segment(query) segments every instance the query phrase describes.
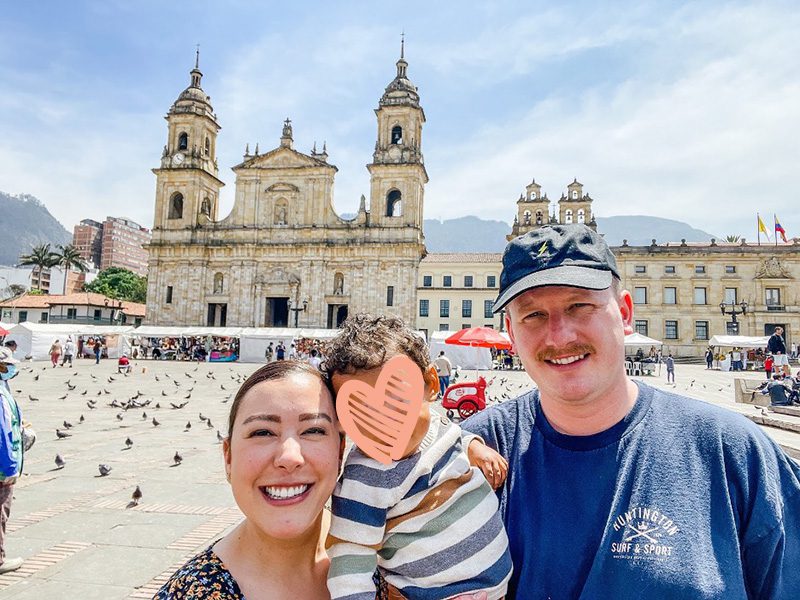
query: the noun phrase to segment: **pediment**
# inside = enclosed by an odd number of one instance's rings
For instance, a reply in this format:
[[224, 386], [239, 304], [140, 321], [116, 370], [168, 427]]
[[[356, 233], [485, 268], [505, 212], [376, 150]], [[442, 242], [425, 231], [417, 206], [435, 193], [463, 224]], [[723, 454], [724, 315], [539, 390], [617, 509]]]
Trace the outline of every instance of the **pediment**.
[[268, 192], [298, 192], [299, 188], [291, 183], [283, 182], [279, 182], [272, 185], [265, 190]]
[[249, 169], [253, 168], [264, 169], [276, 169], [293, 168], [316, 167], [325, 166], [323, 167], [335, 168], [331, 165], [313, 157], [309, 156], [287, 147], [279, 147], [265, 154], [254, 156], [241, 163], [237, 168]]

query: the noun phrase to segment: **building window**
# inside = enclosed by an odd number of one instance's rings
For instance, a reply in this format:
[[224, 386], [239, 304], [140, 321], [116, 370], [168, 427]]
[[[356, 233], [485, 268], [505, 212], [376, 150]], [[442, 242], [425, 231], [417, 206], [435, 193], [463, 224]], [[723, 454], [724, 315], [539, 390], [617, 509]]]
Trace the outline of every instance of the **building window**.
[[188, 147], [188, 134], [184, 132], [179, 135], [178, 145], [178, 149], [181, 150], [186, 150]]
[[471, 318], [472, 314], [472, 300], [462, 300], [462, 317]]
[[677, 288], [673, 287], [664, 287], [664, 293], [663, 304], [677, 304]]
[[41, 312], [40, 322], [43, 323], [48, 323], [49, 319], [49, 313], [47, 312]]
[[449, 324], [447, 324], [441, 323], [443, 324], [439, 324], [439, 331], [449, 331]]
[[487, 277], [487, 284], [486, 284], [488, 288], [495, 288], [496, 286], [496, 276], [494, 275], [490, 275], [488, 276]]
[[402, 204], [401, 200], [402, 196], [400, 190], [392, 190], [387, 194], [386, 205], [386, 217], [398, 217], [402, 216]]
[[391, 144], [402, 144], [403, 140], [402, 127], [397, 125], [392, 128], [391, 133]]
[[734, 265], [726, 265], [725, 268], [725, 273], [728, 274], [735, 274], [736, 272], [736, 266]]
[[634, 304], [647, 304], [647, 287], [634, 287]]
[[464, 278], [464, 286], [465, 288], [469, 288], [473, 287], [473, 276], [471, 275], [465, 275]]
[[768, 310], [772, 307], [777, 307], [781, 306], [781, 299], [780, 288], [765, 288], [765, 302], [767, 306]]
[[28, 318], [28, 312], [23, 310], [20, 310], [18, 314], [18, 321], [19, 323], [26, 322]]
[[432, 276], [430, 275], [424, 275], [423, 278], [423, 287], [432, 287]]
[[565, 212], [565, 224], [572, 224], [573, 222], [573, 213], [571, 209], [567, 209]]
[[210, 140], [206, 135], [205, 142], [205, 155], [208, 156], [210, 155]]
[[678, 339], [678, 321], [674, 320], [665, 320], [665, 339]]
[[471, 328], [471, 324], [467, 323], [462, 323], [461, 325], [461, 329], [467, 329]]
[[68, 308], [67, 311], [67, 319], [69, 319], [73, 320], [77, 318], [77, 309], [75, 308]]
[[452, 287], [452, 276], [448, 275], [444, 275], [443, 278], [443, 287]]
[[698, 274], [704, 274], [706, 273], [706, 269], [704, 265], [695, 265], [695, 273]]
[[492, 300], [484, 300], [484, 317], [487, 318], [493, 318], [494, 314], [492, 309], [494, 304]]
[[707, 289], [704, 287], [694, 287], [694, 305], [703, 305], [707, 304], [707, 300], [706, 293]]
[[429, 299], [419, 299], [419, 317], [429, 317]]
[[100, 321], [102, 317], [102, 310], [100, 309], [95, 309], [93, 312], [93, 320], [96, 321]]
[[725, 288], [724, 293], [724, 303], [729, 304], [738, 304], [738, 288]]
[[648, 336], [648, 320], [635, 320], [635, 332], [641, 334], [639, 335]]
[[572, 198], [573, 200], [577, 200], [578, 198], [578, 194], [577, 190], [573, 190], [572, 193]]
[[387, 306], [393, 306], [394, 294], [394, 286], [387, 286], [386, 305]]
[[645, 274], [646, 272], [646, 265], [635, 265], [635, 273], [638, 274]]
[[579, 209], [577, 212], [577, 222], [580, 223], [585, 223], [585, 213], [584, 209]]
[[665, 274], [674, 274], [676, 273], [676, 269], [674, 265], [666, 265], [664, 269]]
[[447, 318], [449, 318], [449, 310], [450, 306], [449, 304], [449, 300], [440, 300], [440, 317]]
[[695, 321], [695, 339], [700, 340], [709, 340], [709, 321]]
[[166, 298], [165, 302], [166, 304], [170, 304], [172, 303], [173, 291], [173, 286], [167, 286], [166, 291]]
[[726, 334], [735, 336], [739, 334], [739, 322], [728, 321], [726, 324]]

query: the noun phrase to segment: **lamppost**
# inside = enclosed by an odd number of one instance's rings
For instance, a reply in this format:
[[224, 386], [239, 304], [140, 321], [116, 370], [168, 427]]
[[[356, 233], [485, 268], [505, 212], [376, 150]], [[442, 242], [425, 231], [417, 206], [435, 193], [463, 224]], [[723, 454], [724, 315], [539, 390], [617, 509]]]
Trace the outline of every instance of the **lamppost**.
[[288, 310], [294, 312], [294, 327], [297, 328], [298, 324], [299, 313], [306, 310], [309, 302], [308, 299], [303, 299], [301, 307], [293, 307], [293, 303], [290, 298], [287, 302]]
[[737, 320], [737, 314], [745, 315], [747, 310], [748, 305], [747, 302], [743, 301], [738, 304], [733, 303], [727, 304], [723, 301], [719, 305], [722, 315], [725, 316], [730, 315], [732, 319], [731, 327], [734, 336], [739, 334], [739, 323]]
[[499, 331], [504, 333], [505, 321], [505, 315], [506, 309], [504, 308], [500, 310], [500, 327]]

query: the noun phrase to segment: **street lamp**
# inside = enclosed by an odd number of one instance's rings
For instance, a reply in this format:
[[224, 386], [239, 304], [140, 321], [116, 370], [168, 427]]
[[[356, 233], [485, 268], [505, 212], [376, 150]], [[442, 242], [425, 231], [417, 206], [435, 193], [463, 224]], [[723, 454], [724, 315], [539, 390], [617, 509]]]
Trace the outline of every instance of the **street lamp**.
[[499, 331], [504, 333], [505, 321], [505, 315], [506, 309], [504, 308], [500, 310], [500, 327]]
[[294, 312], [294, 327], [297, 328], [298, 324], [299, 313], [306, 310], [309, 302], [307, 298], [302, 301], [302, 307], [292, 307], [293, 303], [290, 298], [287, 302], [288, 310]]
[[731, 315], [732, 321], [732, 328], [734, 336], [739, 334], [739, 324], [737, 320], [737, 314], [745, 315], [747, 310], [748, 305], [747, 302], [743, 301], [738, 304], [732, 302], [728, 305], [724, 301], [719, 304], [719, 307], [723, 316]]

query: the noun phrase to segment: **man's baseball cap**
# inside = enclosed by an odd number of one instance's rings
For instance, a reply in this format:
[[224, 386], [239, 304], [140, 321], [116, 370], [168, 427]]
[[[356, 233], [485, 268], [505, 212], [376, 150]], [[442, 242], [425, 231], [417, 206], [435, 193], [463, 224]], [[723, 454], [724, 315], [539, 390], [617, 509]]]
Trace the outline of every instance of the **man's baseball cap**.
[[13, 353], [10, 348], [4, 347], [0, 347], [0, 363], [15, 364], [19, 363], [19, 360], [13, 357]]
[[599, 290], [609, 288], [614, 276], [619, 277], [616, 260], [604, 239], [585, 224], [549, 225], [538, 228], [509, 242], [503, 254], [503, 268], [500, 279], [500, 291], [492, 312], [497, 313], [516, 297], [529, 289], [544, 286], [565, 286]]

